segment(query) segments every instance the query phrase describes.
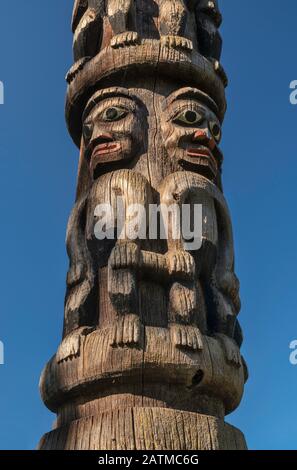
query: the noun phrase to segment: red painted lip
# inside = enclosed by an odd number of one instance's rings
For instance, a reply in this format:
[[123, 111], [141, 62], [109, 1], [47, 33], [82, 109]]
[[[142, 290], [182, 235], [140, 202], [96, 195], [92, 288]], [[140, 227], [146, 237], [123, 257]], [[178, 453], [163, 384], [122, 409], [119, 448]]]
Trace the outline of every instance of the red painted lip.
[[215, 167], [216, 168], [218, 167], [217, 162], [210, 149], [206, 148], [197, 147], [187, 148], [187, 154], [188, 156], [193, 158], [197, 157], [201, 157], [203, 158], [207, 157]]
[[187, 150], [187, 154], [190, 156], [205, 156], [214, 158], [210, 150], [206, 148], [190, 148]]
[[106, 155], [106, 154], [115, 152], [116, 151], [120, 150], [121, 146], [119, 143], [111, 142], [107, 142], [109, 143], [102, 143], [95, 147], [92, 154], [92, 159], [98, 156]]

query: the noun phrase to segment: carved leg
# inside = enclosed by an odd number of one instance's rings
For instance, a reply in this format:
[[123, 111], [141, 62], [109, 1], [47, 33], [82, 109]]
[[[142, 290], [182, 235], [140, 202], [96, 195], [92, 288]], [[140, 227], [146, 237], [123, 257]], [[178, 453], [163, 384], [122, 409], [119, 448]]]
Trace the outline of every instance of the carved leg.
[[194, 260], [191, 254], [184, 250], [168, 252], [166, 255], [170, 276], [177, 280], [171, 287], [169, 294], [169, 320], [171, 324], [171, 336], [173, 344], [177, 347], [196, 351], [203, 349], [202, 337], [201, 333], [197, 325], [193, 326], [194, 319], [197, 314], [197, 296], [194, 278], [196, 269]]
[[139, 263], [140, 251], [135, 243], [129, 242], [121, 242], [116, 245], [113, 250], [110, 257], [109, 262], [108, 289], [110, 298], [117, 311], [119, 316], [114, 325], [111, 343], [113, 347], [119, 346], [120, 347], [129, 345], [132, 346], [140, 344], [141, 336], [141, 324], [138, 309], [138, 301], [137, 278], [135, 270]]
[[174, 280], [169, 293], [169, 318], [172, 323], [177, 323], [183, 325], [191, 325], [195, 316], [197, 309], [197, 304], [195, 284], [194, 280], [195, 272], [195, 263], [193, 258], [188, 252], [181, 250], [177, 251], [171, 251], [166, 254], [167, 263], [170, 277]]
[[173, 343], [176, 347], [188, 349], [196, 351], [203, 349], [202, 336], [198, 327], [193, 325], [193, 321], [195, 314], [197, 311], [196, 290], [194, 284], [188, 286], [178, 283], [174, 283], [170, 290], [169, 299], [169, 316], [171, 324], [171, 335]]
[[136, 44], [139, 40], [139, 36], [136, 30], [136, 5], [134, 0], [121, 0], [120, 2], [117, 0], [110, 0], [107, 2], [107, 13], [114, 35], [111, 41], [111, 47], [115, 48], [124, 47], [130, 45]]

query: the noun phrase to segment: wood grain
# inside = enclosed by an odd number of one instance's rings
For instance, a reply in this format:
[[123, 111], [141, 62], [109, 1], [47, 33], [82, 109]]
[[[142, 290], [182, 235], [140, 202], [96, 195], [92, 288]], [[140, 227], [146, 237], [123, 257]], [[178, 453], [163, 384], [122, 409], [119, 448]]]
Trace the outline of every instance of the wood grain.
[[[70, 134], [80, 150], [76, 199], [69, 221], [66, 240], [69, 265], [65, 303], [63, 338], [56, 353], [46, 366], [40, 380], [41, 395], [47, 407], [57, 414], [55, 428], [41, 439], [39, 449], [166, 450], [245, 449], [246, 445], [242, 432], [225, 423], [225, 416], [235, 410], [240, 403], [248, 375], [246, 363], [240, 352], [242, 333], [238, 320], [240, 308], [239, 283], [235, 273], [234, 248], [231, 218], [222, 185], [223, 156], [220, 147], [223, 120], [226, 109], [225, 90], [227, 78], [220, 61], [222, 45], [219, 29], [222, 19], [217, 1], [194, 0], [76, 0], [72, 17], [74, 64], [67, 75], [66, 119]], [[201, 235], [196, 225], [192, 235], [192, 242], [201, 238], [201, 245], [191, 248], [191, 239], [177, 230], [178, 222], [185, 219], [185, 206], [192, 229], [196, 207], [201, 207]], [[101, 238], [102, 229], [116, 235]], [[135, 216], [135, 207], [142, 208], [141, 216]], [[153, 234], [154, 216], [158, 230]]]

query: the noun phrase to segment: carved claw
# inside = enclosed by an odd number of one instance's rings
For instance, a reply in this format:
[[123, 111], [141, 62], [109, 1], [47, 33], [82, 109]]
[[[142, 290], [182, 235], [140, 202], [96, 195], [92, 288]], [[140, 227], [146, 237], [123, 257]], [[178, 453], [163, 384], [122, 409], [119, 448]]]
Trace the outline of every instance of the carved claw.
[[62, 362], [76, 358], [80, 356], [81, 342], [83, 338], [94, 331], [94, 328], [88, 327], [84, 327], [77, 329], [72, 332], [64, 338], [57, 351], [56, 356], [57, 363], [62, 363]]
[[131, 242], [118, 242], [113, 249], [109, 259], [109, 267], [116, 270], [121, 269], [134, 269], [138, 268], [140, 263], [141, 253], [140, 248], [135, 243]]
[[129, 347], [135, 347], [140, 346], [142, 325], [141, 324], [140, 319], [137, 315], [132, 314], [128, 315], [124, 315], [118, 318], [115, 323], [113, 327], [111, 341], [111, 346], [115, 348], [128, 346]]
[[161, 39], [161, 44], [166, 47], [170, 47], [179, 49], [183, 49], [189, 52], [193, 52], [193, 45], [192, 41], [184, 37], [172, 35], [168, 35], [166, 36], [162, 36]]
[[171, 340], [175, 346], [182, 349], [186, 349], [195, 351], [199, 351], [203, 350], [203, 339], [200, 331], [197, 327], [191, 326], [181, 325], [175, 324], [171, 326]]
[[118, 34], [112, 38], [111, 43], [111, 47], [114, 48], [118, 48], [127, 46], [132, 45], [136, 45], [139, 41], [139, 36], [137, 32], [132, 31], [128, 31], [120, 34]]
[[217, 334], [215, 336], [221, 344], [224, 350], [227, 362], [233, 365], [238, 368], [242, 366], [242, 363], [240, 351], [237, 345], [234, 340], [222, 334]]
[[167, 260], [168, 268], [170, 275], [180, 280], [184, 280], [193, 281], [195, 276], [195, 262], [193, 257], [190, 253], [181, 250], [173, 252], [170, 251], [165, 255]]

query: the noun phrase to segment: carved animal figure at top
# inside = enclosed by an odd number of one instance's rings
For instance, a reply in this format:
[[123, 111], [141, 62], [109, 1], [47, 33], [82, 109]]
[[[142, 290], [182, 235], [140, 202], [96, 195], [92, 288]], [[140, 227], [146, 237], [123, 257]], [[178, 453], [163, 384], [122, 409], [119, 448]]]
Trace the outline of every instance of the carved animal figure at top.
[[218, 29], [221, 24], [222, 20], [217, 1], [201, 0], [196, 3], [195, 11], [197, 26], [198, 48], [202, 55], [203, 55], [209, 59], [219, 61], [220, 59], [222, 48], [222, 40]]
[[188, 17], [189, 13], [184, 1], [185, 0], [161, 0], [159, 8], [160, 31], [161, 37], [161, 42], [165, 45], [192, 51], [193, 47], [193, 44], [191, 40], [185, 37]]
[[77, 0], [74, 7], [72, 22], [72, 26], [74, 35], [74, 41], [73, 45], [74, 55], [75, 62], [86, 57], [90, 58], [95, 56], [100, 50], [103, 32], [103, 18], [105, 14], [105, 0]]
[[136, 21], [135, 0], [76, 0], [75, 3], [72, 18], [72, 27], [74, 35], [73, 44], [73, 50], [75, 63], [67, 74], [66, 80], [70, 83], [89, 60], [96, 56], [100, 52], [102, 45], [104, 33], [105, 18], [107, 17], [112, 28], [113, 34], [110, 44], [113, 48], [121, 47], [136, 43], [138, 39], [138, 35], [136, 31]]
[[217, 0], [189, 0], [195, 12], [197, 31], [198, 49], [201, 54], [213, 63], [215, 70], [223, 82], [225, 86], [227, 86], [228, 80], [225, 72], [220, 62], [222, 47], [222, 39], [219, 32], [219, 28], [222, 22], [222, 16], [220, 12]]
[[115, 48], [137, 43], [138, 39], [138, 34], [136, 31], [136, 9], [135, 0], [107, 0], [107, 15], [110, 23], [113, 30], [114, 36], [111, 41], [111, 46]]
[[76, 0], [74, 6], [72, 18], [72, 29], [74, 34], [73, 43], [73, 51], [75, 63], [71, 68], [66, 77], [67, 82], [70, 83], [89, 60], [95, 56], [101, 49], [103, 33], [103, 18], [105, 15], [105, 0]]

